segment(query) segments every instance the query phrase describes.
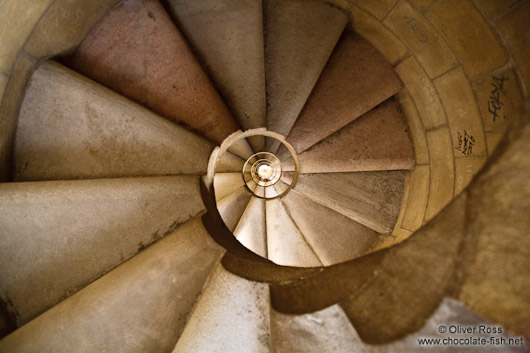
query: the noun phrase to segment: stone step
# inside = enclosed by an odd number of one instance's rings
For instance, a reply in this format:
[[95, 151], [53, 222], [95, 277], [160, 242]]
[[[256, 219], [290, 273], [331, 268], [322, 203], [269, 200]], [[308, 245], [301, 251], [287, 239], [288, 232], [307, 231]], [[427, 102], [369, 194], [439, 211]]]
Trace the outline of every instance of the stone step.
[[232, 274], [219, 265], [213, 273], [186, 327], [172, 353], [186, 353], [191, 352], [198, 353], [225, 352], [266, 353], [270, 352], [269, 335], [269, 324], [270, 306], [269, 289], [267, 284], [247, 280]]
[[322, 1], [306, 0], [264, 0], [265, 71], [267, 98], [267, 117], [268, 129], [286, 136], [289, 132], [303, 107], [346, 25], [348, 18], [344, 12]]
[[327, 266], [356, 258], [366, 254], [371, 248], [380, 234], [331, 209], [317, 203], [302, 194], [292, 189], [282, 200], [292, 218], [318, 256], [322, 263]]
[[243, 186], [244, 184], [241, 173], [217, 173], [214, 177], [214, 186], [216, 201], [219, 202], [224, 198]]
[[[202, 225], [200, 218], [196, 218], [173, 233], [57, 305], [0, 341], [0, 352], [124, 352], [153, 353], [170, 351], [176, 343], [208, 276], [219, 262], [224, 250], [212, 240]], [[77, 266], [69, 266], [70, 271]]]
[[2, 266], [0, 266], [0, 296], [5, 303], [9, 303], [8, 309], [17, 325], [23, 324], [48, 309], [148, 246], [162, 238], [184, 222], [204, 209], [200, 194], [198, 176], [176, 176], [168, 177], [30, 182], [0, 184], [0, 234]]
[[305, 151], [298, 156], [301, 173], [321, 173], [367, 171], [396, 170], [409, 170], [415, 165], [415, 156], [410, 136], [408, 132], [408, 125], [401, 112], [398, 103], [392, 99], [375, 108]]
[[155, 114], [135, 103], [55, 62], [50, 61], [43, 63], [33, 75], [23, 101], [17, 127], [15, 151], [15, 181], [62, 179], [70, 179], [205, 173], [212, 146], [209, 142]]
[[241, 158], [229, 152], [225, 152], [221, 157], [215, 169], [216, 173], [239, 173], [242, 171], [245, 161]]
[[268, 258], [277, 264], [285, 266], [312, 267], [321, 266], [322, 262], [319, 259], [287, 212], [284, 205], [280, 199], [266, 200], [266, 218], [267, 238]]
[[231, 133], [240, 128], [191, 51], [182, 35], [158, 0], [129, 0], [122, 3], [108, 14], [96, 25], [77, 50], [68, 65], [75, 70], [165, 117], [198, 133], [218, 144]]
[[402, 84], [392, 67], [379, 52], [364, 39], [350, 31], [345, 31], [339, 41], [311, 94], [304, 108], [289, 134], [287, 139], [299, 154], [326, 137], [338, 130], [397, 93], [401, 89]]
[[[186, 37], [203, 65], [241, 126], [245, 130], [253, 128], [266, 127], [266, 112], [262, 4], [262, 0], [250, 0], [246, 1], [232, 0], [168, 0], [167, 4], [170, 11], [176, 20], [177, 25]], [[263, 146], [252, 145], [256, 150], [263, 151]]]
[[309, 353], [349, 353], [351, 352], [362, 353], [372, 352], [363, 349], [365, 345], [359, 338], [344, 312], [338, 305], [334, 305], [322, 310], [312, 313], [301, 315], [293, 315], [283, 314], [271, 309], [271, 340], [273, 348], [272, 353], [302, 352]]
[[265, 212], [265, 200], [256, 197], [252, 197], [235, 230], [234, 234], [238, 240], [240, 242], [246, 247], [262, 257], [267, 258], [267, 242], [266, 235]]
[[217, 201], [217, 206], [220, 214], [223, 220], [230, 231], [234, 231], [242, 216], [247, 206], [250, 201], [251, 195], [243, 186], [238, 189], [222, 199], [222, 200]]
[[400, 210], [403, 194], [405, 175], [405, 171], [382, 171], [377, 172], [334, 173], [320, 174], [300, 174], [295, 189], [313, 200], [346, 216], [361, 224], [382, 234], [390, 233], [394, 226]]

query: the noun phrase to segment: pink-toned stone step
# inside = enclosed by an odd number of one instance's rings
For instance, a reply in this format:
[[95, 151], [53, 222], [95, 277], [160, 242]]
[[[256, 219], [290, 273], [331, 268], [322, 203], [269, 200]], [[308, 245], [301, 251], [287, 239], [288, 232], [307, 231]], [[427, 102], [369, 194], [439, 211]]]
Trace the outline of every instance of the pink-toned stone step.
[[394, 170], [407, 170], [412, 168], [415, 163], [414, 152], [406, 121], [400, 110], [399, 104], [395, 100], [391, 99], [370, 111], [346, 126], [299, 155], [300, 173], [319, 173]]
[[238, 125], [191, 51], [182, 35], [158, 0], [129, 0], [121, 4], [103, 18], [82, 43], [69, 63], [70, 67], [167, 118], [201, 134], [210, 140], [219, 143], [232, 132], [238, 129]]
[[307, 149], [359, 117], [398, 92], [402, 86], [401, 82], [391, 66], [379, 52], [360, 36], [350, 31], [345, 31], [337, 45], [313, 90], [313, 91], [299, 117], [289, 134], [287, 139], [299, 153]]

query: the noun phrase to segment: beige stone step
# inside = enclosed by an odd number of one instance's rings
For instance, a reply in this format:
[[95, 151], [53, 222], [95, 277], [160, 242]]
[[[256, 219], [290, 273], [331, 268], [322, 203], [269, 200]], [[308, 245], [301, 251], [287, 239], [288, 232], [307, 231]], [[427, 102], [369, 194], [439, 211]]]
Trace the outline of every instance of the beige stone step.
[[348, 19], [344, 12], [322, 1], [306, 0], [264, 0], [265, 69], [267, 92], [267, 117], [268, 129], [284, 135], [288, 134], [305, 103], [347, 23]]
[[371, 248], [378, 237], [378, 233], [329, 208], [317, 203], [304, 195], [292, 190], [282, 200], [286, 206], [289, 213], [307, 241], [318, 255], [324, 265], [330, 265], [350, 260], [366, 254]]
[[255, 253], [263, 257], [267, 258], [267, 242], [265, 216], [265, 200], [256, 197], [252, 197], [235, 230], [234, 229], [234, 234], [239, 241], [246, 247]]
[[334, 210], [379, 233], [385, 234], [391, 232], [397, 219], [400, 209], [404, 187], [405, 171], [382, 171], [377, 172], [334, 173], [322, 174], [300, 174], [295, 190], [323, 205]]
[[289, 215], [285, 207], [280, 199], [266, 200], [266, 216], [267, 238], [268, 258], [277, 264], [287, 266], [309, 267], [320, 266], [323, 264], [308, 243], [298, 228]]
[[305, 151], [298, 156], [301, 173], [319, 173], [394, 170], [409, 170], [415, 165], [415, 156], [410, 136], [408, 132], [408, 125], [401, 112], [398, 103], [393, 100], [390, 100], [375, 108]]
[[242, 171], [245, 161], [241, 158], [229, 152], [225, 152], [221, 157], [215, 169], [216, 173], [239, 173]]
[[69, 63], [70, 67], [136, 102], [145, 106], [157, 113], [194, 131], [218, 144], [231, 133], [240, 128], [191, 51], [182, 35], [158, 0], [129, 0], [117, 6], [100, 21], [81, 44]]
[[167, 4], [170, 11], [175, 18], [178, 26], [187, 39], [239, 123], [245, 130], [260, 127], [266, 127], [266, 113], [262, 5], [261, 0], [240, 1], [236, 0], [168, 0]]
[[271, 309], [271, 339], [273, 348], [270, 352], [277, 353], [291, 353], [295, 352], [314, 353], [365, 353], [370, 351], [365, 349], [364, 344], [360, 339], [342, 309], [337, 305], [333, 305], [323, 310], [303, 315], [293, 315], [283, 314]]
[[217, 206], [220, 214], [223, 220], [230, 231], [234, 231], [244, 212], [250, 200], [251, 195], [244, 187], [240, 187], [240, 188], [225, 197], [221, 200], [217, 201]]
[[109, 90], [52, 61], [43, 63], [33, 75], [22, 105], [17, 128], [15, 151], [15, 180], [37, 180], [94, 178], [205, 173], [212, 145], [205, 140]]
[[18, 325], [23, 324], [77, 291], [146, 247], [162, 238], [184, 222], [204, 209], [200, 195], [198, 177], [192, 176], [169, 177], [32, 182], [0, 184], [0, 235], [2, 264], [0, 268], [0, 295], [3, 301], [9, 304], [8, 309]]
[[0, 352], [124, 352], [153, 353], [171, 351], [184, 328], [188, 316], [201, 291], [208, 276], [219, 261], [223, 251], [209, 236], [203, 227], [201, 220], [197, 218], [178, 229], [173, 233], [86, 287], [0, 341]]
[[402, 86], [401, 82], [391, 66], [379, 52], [360, 36], [350, 31], [345, 31], [342, 36], [314, 88], [304, 108], [289, 134], [287, 139], [299, 153], [305, 150], [362, 115], [398, 92]]
[[217, 173], [214, 177], [214, 186], [216, 201], [219, 202], [224, 198], [243, 186], [244, 184], [243, 179], [240, 173]]
[[172, 353], [215, 353], [227, 352], [242, 353], [270, 353], [269, 334], [269, 314], [270, 310], [268, 285], [264, 283], [252, 282], [232, 274], [219, 265], [213, 273], [177, 344]]

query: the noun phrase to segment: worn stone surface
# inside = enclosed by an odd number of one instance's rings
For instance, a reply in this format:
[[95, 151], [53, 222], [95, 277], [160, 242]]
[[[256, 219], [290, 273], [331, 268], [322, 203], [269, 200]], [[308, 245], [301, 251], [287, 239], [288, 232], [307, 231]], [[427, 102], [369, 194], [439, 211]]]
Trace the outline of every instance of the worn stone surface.
[[69, 54], [77, 47], [97, 21], [119, 1], [117, 0], [99, 0], [87, 2], [83, 1], [61, 0], [56, 0], [44, 14], [35, 27], [24, 47], [27, 52], [36, 57], [40, 58], [62, 54]]
[[530, 61], [530, 54], [528, 49], [530, 46], [530, 32], [528, 29], [528, 24], [530, 21], [530, 2], [524, 1], [519, 4], [515, 4], [510, 11], [496, 21], [496, 25], [507, 46], [521, 76], [525, 89], [526, 95], [530, 94], [530, 68], [528, 64]]
[[478, 107], [473, 92], [464, 72], [460, 67], [445, 74], [434, 80], [434, 84], [438, 92], [446, 113], [453, 146], [454, 157], [482, 156], [486, 155], [486, 144], [484, 132], [484, 128]]
[[313, 201], [309, 198], [293, 190], [285, 197], [282, 200], [293, 220], [321, 261], [326, 266], [341, 262], [347, 261], [365, 254], [369, 251], [378, 237], [378, 233], [327, 207], [321, 205]]
[[446, 123], [446, 119], [444, 111], [438, 95], [433, 85], [415, 58], [409, 57], [402, 62], [396, 67], [396, 71], [410, 94], [416, 106], [424, 127], [427, 129], [439, 126]]
[[239, 128], [223, 101], [195, 58], [187, 43], [158, 0], [129, 0], [113, 10], [96, 26], [82, 43], [69, 63], [70, 67], [140, 104], [167, 118], [201, 134], [213, 142], [220, 143], [231, 133]]
[[234, 231], [250, 200], [251, 195], [244, 187], [240, 187], [240, 188], [230, 194], [217, 202], [217, 206], [221, 216], [226, 225], [230, 231]]
[[326, 309], [313, 313], [302, 315], [289, 315], [280, 313], [271, 309], [271, 336], [273, 347], [272, 352], [277, 353], [287, 353], [298, 352], [317, 353], [350, 352], [354, 351], [360, 353], [367, 352], [362, 349], [363, 344], [346, 316], [342, 310], [337, 304]]
[[232, 274], [219, 265], [212, 275], [183, 333], [173, 351], [174, 353], [203, 352], [207, 353], [236, 352], [265, 353], [270, 351], [269, 336], [269, 293], [267, 284], [249, 281]]
[[19, 51], [32, 31], [37, 21], [42, 15], [53, 1], [51, 0], [44, 0], [36, 2], [31, 0], [5, 0], [0, 3], [0, 72], [10, 73], [15, 63], [16, 58]]
[[285, 207], [280, 199], [266, 200], [266, 218], [267, 236], [268, 258], [276, 264], [287, 266], [308, 267], [321, 266], [322, 264], [315, 251], [308, 243], [305, 237], [290, 216]]
[[244, 1], [234, 0], [196, 0], [191, 2], [186, 0], [168, 0], [169, 8], [176, 19], [177, 25], [189, 41], [201, 62], [206, 69], [240, 125], [245, 129], [261, 127], [266, 127], [266, 105], [265, 88], [262, 2], [258, 0], [248, 0]]
[[398, 0], [352, 0], [353, 3], [358, 6], [370, 13], [378, 19], [381, 20], [385, 17]]
[[431, 7], [439, 1], [440, 0], [409, 0], [409, 1], [416, 9], [422, 13], [424, 13], [428, 11]]
[[452, 200], [454, 191], [454, 159], [452, 155], [452, 151], [453, 147], [451, 143], [450, 133], [448, 128], [441, 128], [439, 129], [427, 132], [427, 138], [430, 154], [430, 177], [429, 196], [428, 203], [425, 215], [425, 220], [428, 221]]
[[203, 139], [175, 125], [153, 113], [54, 62], [45, 62], [34, 74], [25, 96], [18, 123], [15, 152], [15, 180], [69, 179], [200, 173], [205, 171], [212, 146]]
[[416, 231], [422, 226], [426, 208], [429, 197], [430, 183], [430, 166], [416, 166], [410, 175], [410, 180], [408, 192], [408, 196], [401, 226], [406, 229], [412, 231]]
[[405, 171], [384, 171], [379, 172], [334, 173], [322, 174], [300, 174], [295, 190], [300, 192], [317, 202], [342, 214], [380, 233], [390, 233], [392, 230], [398, 216], [402, 199]]
[[528, 268], [530, 268], [530, 219], [528, 215], [530, 211], [530, 158], [530, 129], [527, 107], [526, 114], [521, 116], [505, 141], [499, 147], [498, 156], [502, 152], [501, 158], [498, 158], [480, 174], [470, 188], [470, 193], [473, 203], [469, 210], [469, 219], [468, 234], [470, 241], [470, 253], [462, 267], [463, 283], [457, 298], [481, 315], [492, 321], [502, 324], [505, 328], [525, 337], [526, 343], [530, 337], [530, 282], [528, 278]]
[[246, 247], [255, 253], [263, 257], [267, 258], [267, 239], [265, 217], [265, 200], [256, 197], [252, 197], [235, 230], [234, 229], [234, 234], [239, 241]]
[[214, 177], [214, 186], [216, 201], [219, 202], [225, 197], [229, 195], [244, 185], [243, 179], [240, 173], [217, 173]]
[[413, 143], [415, 159], [417, 164], [427, 164], [429, 161], [429, 155], [426, 137], [422, 122], [415, 105], [407, 90], [405, 89], [398, 93], [397, 97], [404, 115], [407, 121], [410, 134]]
[[501, 16], [513, 8], [519, 3], [526, 0], [476, 0], [477, 7], [481, 9], [485, 13], [487, 17], [492, 19]]
[[406, 55], [407, 49], [401, 41], [384, 25], [378, 20], [357, 6], [353, 5], [351, 8], [352, 24], [353, 29], [367, 40], [385, 57], [387, 61], [393, 64]]
[[0, 352], [102, 352], [106, 351], [119, 352], [135, 352], [139, 353], [169, 351], [173, 348], [185, 325], [187, 319], [208, 276], [224, 251], [209, 238], [199, 218], [177, 229], [178, 230], [115, 269], [0, 341]]
[[17, 60], [4, 92], [3, 99], [0, 108], [0, 180], [5, 181], [12, 180], [13, 166], [13, 146], [15, 138], [17, 121], [20, 107], [25, 94], [25, 87], [33, 70], [35, 64], [35, 60], [21, 53]]
[[401, 89], [401, 82], [390, 65], [379, 52], [361, 37], [349, 31], [345, 31], [338, 43], [302, 112], [289, 134], [287, 139], [293, 146], [298, 154], [346, 125], [396, 93]]
[[229, 152], [225, 152], [221, 157], [215, 169], [216, 173], [239, 173], [242, 171], [245, 161], [241, 158]]
[[485, 163], [487, 159], [486, 157], [473, 157], [469, 158], [455, 158], [455, 196], [462, 192], [465, 187], [467, 187], [475, 175], [478, 173]]
[[392, 10], [386, 18], [384, 24], [390, 28], [410, 49], [429, 77], [435, 77], [448, 70], [456, 64], [456, 59], [443, 39], [427, 20], [406, 1], [400, 1]]
[[403, 170], [412, 168], [414, 164], [414, 153], [408, 127], [397, 102], [390, 100], [373, 109], [302, 153], [298, 155], [301, 173], [320, 173], [366, 171], [389, 170]]
[[24, 324], [97, 278], [152, 243], [160, 239], [203, 209], [197, 176], [179, 176], [177, 177], [113, 179], [19, 183], [5, 183], [0, 185], [0, 222], [2, 226], [0, 234], [2, 244], [0, 256], [3, 260], [0, 269], [0, 294], [4, 302], [9, 304], [8, 309], [18, 325]]
[[485, 131], [491, 131], [497, 129], [503, 129], [509, 125], [520, 110], [523, 100], [516, 73], [512, 70], [507, 70], [482, 79], [471, 84], [474, 91], [481, 114]]
[[[340, 304], [364, 341], [368, 343], [387, 343], [411, 333], [421, 328], [439, 305], [449, 284], [452, 280], [457, 266], [456, 258], [463, 238], [466, 218], [463, 210], [467, 199], [464, 194], [453, 206], [447, 209], [433, 222], [422, 228], [421, 233], [417, 233], [405, 241], [389, 249], [377, 270], [366, 277], [366, 284]], [[449, 238], [446, 234], [453, 234]]]
[[490, 73], [494, 70], [502, 66], [506, 63], [508, 58], [505, 50], [500, 44], [488, 23], [471, 1], [449, 0], [441, 0], [429, 13], [427, 17], [430, 21], [438, 30], [449, 45], [462, 65], [468, 76], [471, 80]]
[[348, 19], [344, 12], [321, 1], [291, 0], [264, 0], [265, 69], [267, 90], [267, 119], [268, 129], [284, 135], [288, 134], [304, 105], [345, 27]]

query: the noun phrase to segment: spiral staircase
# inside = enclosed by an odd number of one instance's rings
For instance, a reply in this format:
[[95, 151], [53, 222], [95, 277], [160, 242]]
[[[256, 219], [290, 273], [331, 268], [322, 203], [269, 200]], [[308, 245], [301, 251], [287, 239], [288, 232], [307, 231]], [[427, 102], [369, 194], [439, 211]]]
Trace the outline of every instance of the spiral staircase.
[[[399, 71], [408, 58], [392, 59], [394, 49], [375, 48], [369, 33], [359, 34], [372, 22], [359, 20], [356, 4], [310, 0], [167, 0], [125, 0], [95, 7], [100, 12], [72, 50], [28, 58], [35, 64], [21, 97], [13, 137], [10, 182], [0, 184], [0, 276], [1, 352], [458, 352], [463, 346], [418, 346], [418, 337], [441, 337], [439, 326], [503, 326], [503, 339], [530, 338], [530, 285], [528, 275], [529, 210], [530, 130], [527, 113], [515, 114], [500, 144], [483, 168], [474, 168], [472, 186], [460, 189], [432, 212], [437, 190], [419, 209], [428, 216], [413, 229], [404, 229], [403, 222], [416, 202], [415, 191], [425, 183], [418, 175], [423, 168], [424, 143], [417, 136], [418, 126], [411, 116], [411, 97], [421, 96]], [[487, 347], [491, 352], [527, 352], [525, 343]], [[391, 11], [399, 12], [409, 2], [401, 1]], [[465, 351], [479, 352], [484, 347], [465, 347]], [[431, 173], [432, 187], [442, 177]], [[421, 26], [407, 24], [417, 36]], [[432, 136], [445, 128], [443, 124], [429, 132]], [[432, 72], [418, 55], [429, 76]], [[435, 88], [444, 94], [442, 82]]]

